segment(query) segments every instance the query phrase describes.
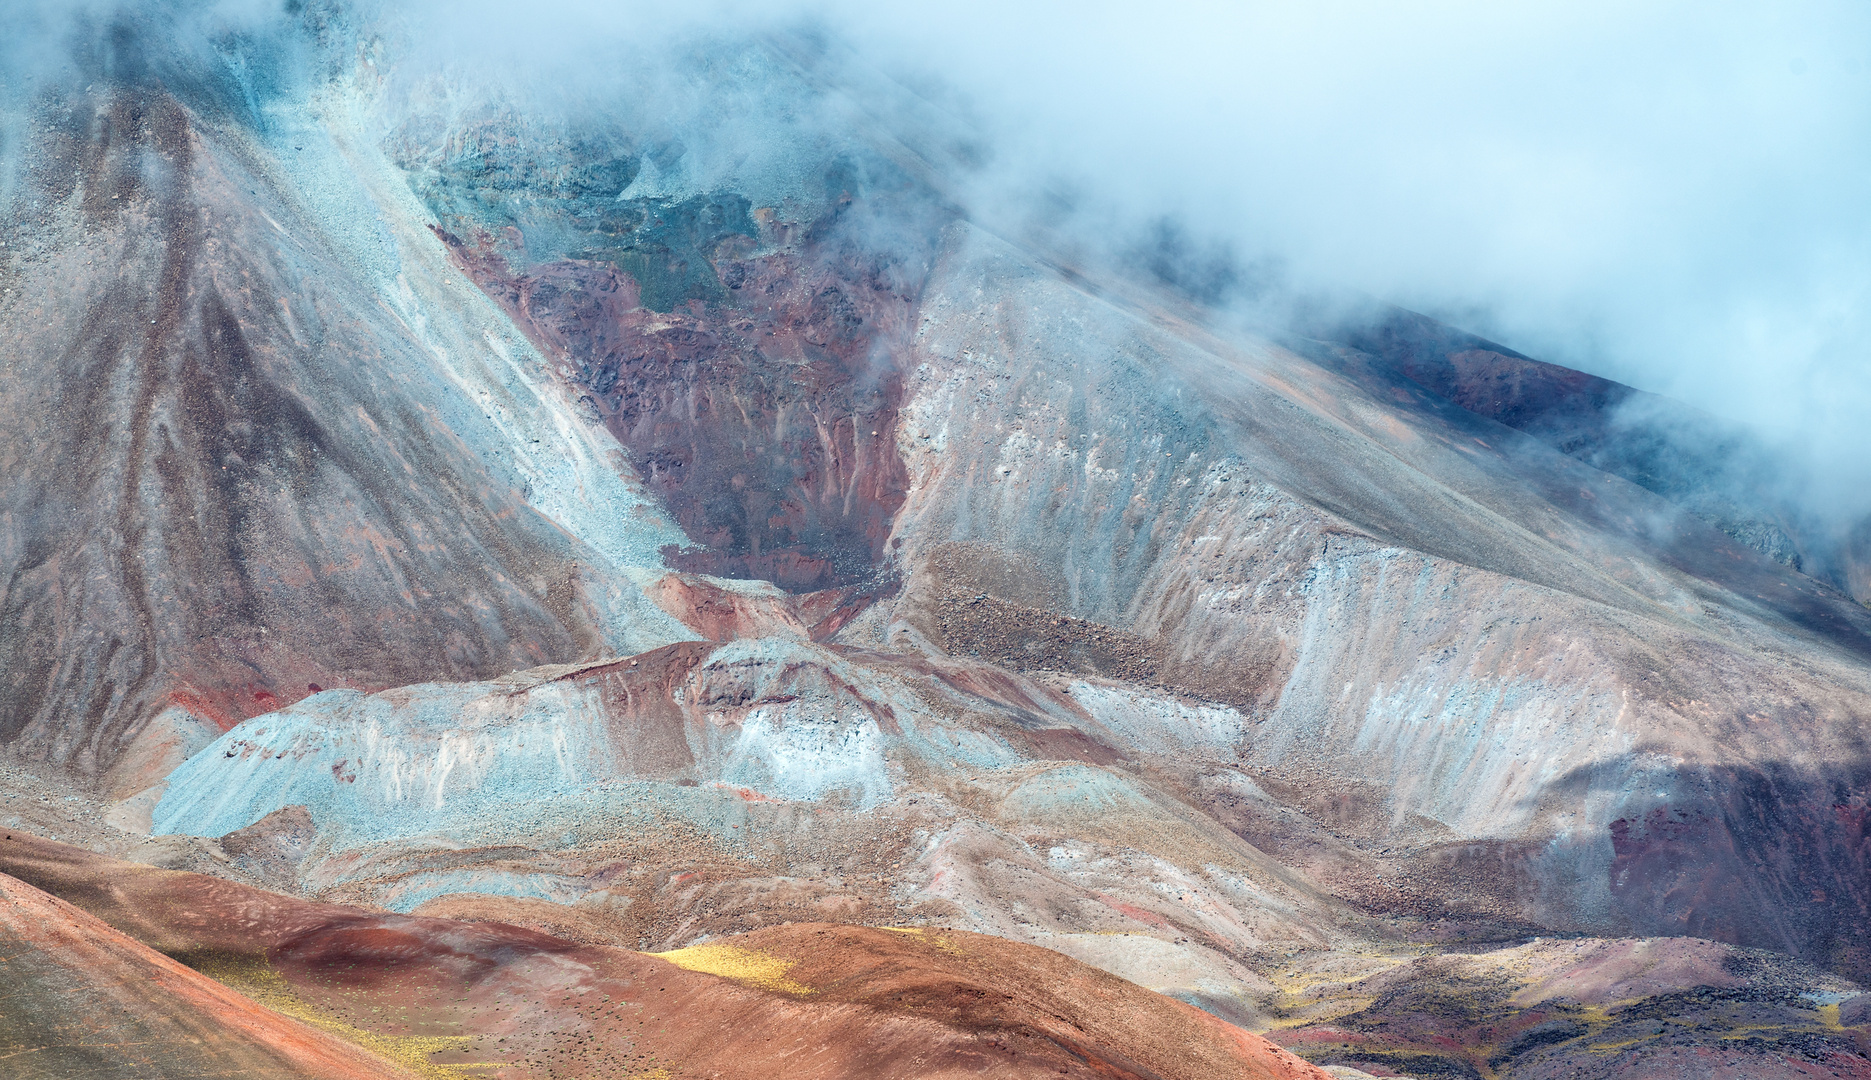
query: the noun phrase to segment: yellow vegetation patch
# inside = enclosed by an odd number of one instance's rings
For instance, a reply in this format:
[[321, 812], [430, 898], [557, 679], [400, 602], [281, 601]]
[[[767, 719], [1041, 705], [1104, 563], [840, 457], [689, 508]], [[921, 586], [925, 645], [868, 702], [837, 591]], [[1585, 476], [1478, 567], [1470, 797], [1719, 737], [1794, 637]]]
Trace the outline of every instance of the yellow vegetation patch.
[[1581, 1009], [1578, 1018], [1584, 1023], [1595, 1027], [1609, 1025], [1613, 1019], [1609, 1010], [1603, 1005], [1587, 1005]]
[[962, 957], [968, 954], [949, 939], [938, 935], [930, 935], [924, 928], [916, 927], [878, 927], [881, 929], [892, 932], [920, 937], [939, 950], [957, 957]]
[[765, 990], [802, 995], [813, 994], [815, 990], [788, 977], [787, 972], [796, 965], [796, 961], [726, 944], [703, 944], [671, 951], [651, 954], [685, 969], [724, 977], [741, 984]]
[[300, 999], [285, 978], [262, 958], [231, 954], [190, 955], [190, 966], [266, 1008], [302, 1022], [395, 1063], [428, 1080], [469, 1080], [478, 1075], [461, 1067], [437, 1065], [430, 1060], [432, 1053], [465, 1048], [473, 1041], [470, 1036], [389, 1036], [363, 1029], [333, 1017]]
[[1351, 997], [1339, 999], [1317, 1000], [1283, 996], [1274, 1002], [1278, 1010], [1291, 1014], [1274, 1018], [1269, 1025], [1268, 1030], [1280, 1030], [1302, 1027], [1313, 1024], [1334, 1022], [1370, 1007], [1377, 1000], [1372, 997]]

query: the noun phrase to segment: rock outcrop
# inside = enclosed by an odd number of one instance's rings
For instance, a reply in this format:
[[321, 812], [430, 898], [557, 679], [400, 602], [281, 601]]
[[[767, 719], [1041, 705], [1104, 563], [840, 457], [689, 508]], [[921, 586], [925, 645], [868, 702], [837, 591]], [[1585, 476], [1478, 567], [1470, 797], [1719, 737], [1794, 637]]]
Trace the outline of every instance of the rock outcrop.
[[[1774, 1028], [1747, 1068], [1864, 1070], [1853, 996], [1871, 970], [1871, 624], [1849, 535], [1828, 547], [1772, 503], [1711, 503], [1734, 476], [1698, 473], [1645, 434], [1638, 393], [1394, 311], [1367, 325], [1246, 330], [1152, 275], [1096, 267], [971, 216], [949, 134], [843, 108], [853, 91], [796, 41], [736, 42], [735, 64], [691, 71], [702, 106], [648, 117], [639, 102], [568, 118], [465, 75], [399, 80], [394, 51], [339, 9], [311, 6], [277, 33], [294, 48], [164, 54], [150, 25], [101, 34], [81, 77], [8, 104], [25, 134], [0, 262], [0, 408], [0, 736], [19, 771], [8, 820], [106, 851], [350, 908], [366, 952], [436, 915], [483, 920], [468, 957], [515, 947], [546, 968], [575, 949], [731, 948], [787, 958], [796, 976], [864, 988], [884, 962], [962, 980], [933, 941], [994, 934], [1025, 988], [1074, 958], [1245, 1027], [1286, 1027], [1301, 1053], [1358, 1067], [1562, 1075], [1625, 1045], [1630, 1075], [1672, 1075], [1643, 1018], [1680, 1006], [1686, 1075], [1752, 1025]], [[1644, 992], [1560, 1002], [1533, 983], [1591, 981], [1602, 968], [1531, 937], [1591, 937], [1590, 957], [1626, 957], [1633, 938], [1695, 937], [1643, 953], [1682, 970]], [[824, 1021], [827, 1040], [883, 1038], [985, 1069], [978, 1015], [951, 1009], [938, 1020]], [[1198, 1074], [1196, 1060], [1067, 1047], [1090, 999], [1047, 999], [1029, 1019], [1063, 1067]], [[763, 1033], [793, 1014], [788, 992], [692, 982], [694, 1007]], [[762, 145], [726, 147], [709, 79], [774, 112]], [[1234, 1030], [1141, 998], [1142, 1022], [1216, 1050]], [[1742, 1009], [1678, 1002], [1743, 985], [1764, 989]], [[626, 982], [684, 969], [612, 951]], [[1486, 1038], [1402, 1017], [1447, 1007]], [[727, 1069], [698, 1041], [653, 1051]], [[830, 934], [854, 966], [812, 952]]]

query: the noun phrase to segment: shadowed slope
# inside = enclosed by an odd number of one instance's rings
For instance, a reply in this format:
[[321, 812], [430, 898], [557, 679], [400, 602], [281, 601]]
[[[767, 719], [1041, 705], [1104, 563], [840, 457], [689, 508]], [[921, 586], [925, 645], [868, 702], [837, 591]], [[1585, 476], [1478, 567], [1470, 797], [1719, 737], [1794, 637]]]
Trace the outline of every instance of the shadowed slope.
[[1684, 938], [1606, 941], [1545, 939], [1498, 948], [1374, 962], [1321, 957], [1280, 979], [1282, 1024], [1272, 1037], [1311, 1060], [1417, 1077], [1614, 1078], [1621, 1080], [1860, 1080], [1871, 1075], [1871, 996], [1784, 956]]
[[1392, 309], [1359, 326], [1311, 331], [1369, 354], [1388, 370], [1478, 415], [1523, 432], [1568, 455], [1652, 491], [1774, 561], [1803, 572], [1864, 602], [1871, 601], [1871, 521], [1850, 518], [1852, 507], [1817, 509], [1795, 462], [1780, 455], [1741, 426], [1654, 394], [1538, 360], [1410, 312]]

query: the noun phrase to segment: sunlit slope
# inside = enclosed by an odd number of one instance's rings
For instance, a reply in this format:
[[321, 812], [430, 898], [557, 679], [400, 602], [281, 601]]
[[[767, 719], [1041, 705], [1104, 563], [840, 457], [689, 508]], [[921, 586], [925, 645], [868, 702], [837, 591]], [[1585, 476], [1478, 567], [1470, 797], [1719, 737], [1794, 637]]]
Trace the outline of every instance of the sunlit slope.
[[1231, 767], [1367, 845], [1414, 851], [1372, 895], [1490, 895], [1487, 905], [1544, 925], [1708, 933], [1862, 964], [1863, 844], [1866, 613], [1859, 606], [1636, 487], [1421, 391], [1342, 351], [1311, 361], [1270, 342], [1222, 340], [1169, 314], [1089, 296], [991, 239], [960, 236], [926, 294], [901, 442], [911, 466], [912, 492], [898, 526], [912, 572], [891, 631], [1020, 667], [1059, 667], [1077, 617], [1136, 635], [1123, 657], [1083, 656], [1082, 668], [1231, 702], [1250, 716]]
[[0, 941], [8, 976], [0, 990], [0, 1052], [8, 1075], [26, 1080], [76, 1076], [115, 1078], [219, 1076], [352, 1080], [413, 1075], [377, 1055], [263, 1006], [110, 926], [93, 915], [10, 876], [0, 874]]
[[[983, 935], [801, 923], [657, 955], [561, 940], [500, 922], [411, 917], [303, 901], [207, 877], [121, 863], [21, 834], [0, 847], [0, 865], [72, 900], [77, 908], [10, 877], [0, 877], [6, 901], [52, 915], [55, 927], [12, 928], [42, 941], [78, 929], [144, 961], [154, 974], [117, 970], [74, 948], [16, 959], [76, 967], [81, 990], [41, 979], [13, 989], [21, 1003], [82, 994], [86, 979], [120, 996], [147, 995], [136, 1007], [211, 1039], [172, 1038], [116, 1073], [107, 1062], [85, 1075], [186, 1076], [189, 1057], [208, 1068], [246, 1065], [228, 1046], [244, 1024], [261, 1029], [253, 1043], [295, 1032], [302, 1043], [277, 1054], [290, 1073], [257, 1062], [235, 1075], [404, 1076], [393, 1065], [357, 1071], [361, 1045], [437, 1080], [485, 1075], [513, 1078], [704, 1075], [723, 1077], [1055, 1077], [1322, 1080], [1324, 1073], [1254, 1034], [1056, 953]], [[74, 1046], [51, 1068], [21, 1075], [62, 1075], [85, 1060]], [[202, 974], [243, 989], [296, 1020], [255, 1006]], [[173, 952], [201, 969], [202, 975], [151, 951], [151, 945]], [[174, 1002], [160, 994], [166, 981], [194, 995]], [[20, 1020], [46, 1022], [44, 1014], [26, 1009]]]
[[[442, 287], [403, 251], [358, 180], [345, 218], [321, 214], [313, 178], [275, 160], [281, 150], [240, 126], [193, 110], [157, 86], [104, 83], [38, 104], [27, 113], [26, 192], [14, 200], [0, 338], [9, 374], [0, 389], [10, 420], [0, 444], [7, 481], [0, 521], [5, 616], [0, 635], [2, 721], [14, 746], [92, 776], [119, 766], [111, 785], [123, 793], [148, 783], [222, 728], [330, 685], [380, 688], [428, 679], [465, 679], [686, 637], [618, 574], [635, 530], [647, 559], [674, 534], [585, 439], [567, 401], [537, 386], [514, 387], [510, 369], [533, 354], [507, 354], [475, 324], [474, 299], [456, 310], [412, 291]], [[594, 506], [612, 522], [606, 551], [596, 551], [527, 503], [553, 504], [569, 488], [586, 503], [559, 514], [576, 529], [575, 513]], [[329, 136], [318, 147], [330, 173], [351, 176]], [[366, 263], [353, 251], [361, 229], [387, 264]], [[543, 433], [558, 443], [544, 468], [533, 454]], [[449, 321], [448, 332], [423, 332], [421, 318]]]

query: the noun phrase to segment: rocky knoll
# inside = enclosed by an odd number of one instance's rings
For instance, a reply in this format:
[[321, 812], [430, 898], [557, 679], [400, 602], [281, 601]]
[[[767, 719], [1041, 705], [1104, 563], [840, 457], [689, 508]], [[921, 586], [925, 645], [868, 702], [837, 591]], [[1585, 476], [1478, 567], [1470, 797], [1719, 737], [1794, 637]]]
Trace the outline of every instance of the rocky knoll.
[[[245, 1068], [239, 1075], [354, 1076], [508, 1077], [661, 1076], [946, 1077], [950, 1076], [1211, 1077], [1322, 1080], [1324, 1073], [1260, 1037], [1055, 953], [975, 934], [814, 924], [784, 926], [655, 955], [564, 941], [502, 923], [394, 916], [294, 899], [208, 877], [121, 863], [20, 834], [0, 842], [0, 866], [77, 899], [81, 912], [14, 878], [0, 876], [6, 900], [24, 919], [35, 904], [77, 932], [163, 972], [184, 993], [210, 986], [220, 1001], [184, 1001], [242, 1035], [241, 1023], [274, 1040], [280, 1062], [271, 1073], [242, 1061], [242, 1043], [179, 1038], [143, 1061], [114, 1062], [107, 1042], [86, 1046], [79, 1032], [32, 1033], [50, 1045], [17, 1048], [46, 1064], [21, 1075], [52, 1076], [89, 1056], [110, 1062], [94, 1075], [183, 1075], [178, 1066], [191, 1058], [203, 1074]], [[14, 918], [0, 930], [27, 968], [9, 983], [9, 1036], [18, 1041], [40, 998], [82, 994], [43, 965], [58, 964], [120, 993], [134, 981], [45, 931]], [[161, 1022], [203, 1027], [205, 1018], [156, 1000], [130, 1007]], [[160, 948], [252, 996], [264, 1009], [152, 950]], [[85, 1018], [108, 1032], [108, 1017]]]

